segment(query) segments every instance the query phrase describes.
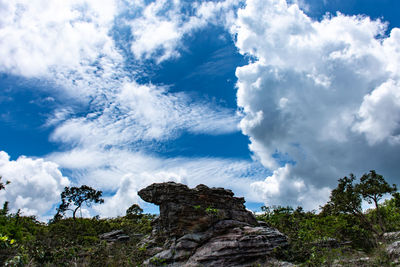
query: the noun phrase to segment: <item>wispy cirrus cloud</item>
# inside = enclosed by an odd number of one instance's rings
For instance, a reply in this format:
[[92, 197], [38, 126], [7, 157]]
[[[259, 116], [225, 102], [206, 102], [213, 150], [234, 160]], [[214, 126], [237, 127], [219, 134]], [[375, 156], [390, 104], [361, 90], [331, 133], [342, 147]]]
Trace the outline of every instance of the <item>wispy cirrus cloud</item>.
[[[47, 162], [56, 169], [60, 168], [69, 173], [74, 184], [86, 184], [116, 195], [108, 196], [102, 216], [121, 215], [125, 206], [129, 206], [131, 201], [136, 201], [135, 190], [150, 182], [176, 178], [189, 183], [205, 183], [221, 185], [220, 181], [226, 181], [250, 172], [253, 163], [245, 161], [199, 158], [175, 158], [167, 159], [154, 154], [149, 156], [144, 152], [155, 143], [171, 141], [184, 132], [195, 134], [226, 134], [238, 131], [239, 115], [233, 110], [192, 98], [183, 92], [188, 88], [182, 88], [180, 92], [170, 92], [168, 86], [138, 82], [139, 74], [124, 67], [128, 59], [138, 68], [147, 61], [159, 63], [178, 56], [183, 46], [183, 38], [208, 24], [232, 19], [235, 1], [215, 2], [155, 1], [147, 3], [140, 1], [129, 2], [108, 0], [100, 1], [54, 1], [50, 3], [38, 0], [1, 3], [0, 42], [3, 48], [0, 52], [0, 71], [18, 76], [37, 79], [43, 83], [43, 90], [47, 90], [53, 98], [62, 103], [49, 117], [45, 126], [54, 129], [50, 137], [52, 141], [60, 144], [63, 150], [46, 156], [46, 160], [38, 159], [34, 162]], [[57, 204], [60, 188], [49, 187], [49, 196], [46, 200], [47, 206], [27, 213], [41, 215], [48, 211], [50, 203]], [[31, 193], [25, 186], [22, 193], [11, 186], [8, 193], [28, 199], [33, 203], [40, 203], [40, 196]], [[119, 26], [129, 27], [129, 37], [123, 40], [115, 40]], [[129, 47], [134, 59], [127, 58], [117, 41]], [[27, 207], [23, 202], [16, 202], [16, 208]], [[65, 181], [59, 184], [66, 185]]]

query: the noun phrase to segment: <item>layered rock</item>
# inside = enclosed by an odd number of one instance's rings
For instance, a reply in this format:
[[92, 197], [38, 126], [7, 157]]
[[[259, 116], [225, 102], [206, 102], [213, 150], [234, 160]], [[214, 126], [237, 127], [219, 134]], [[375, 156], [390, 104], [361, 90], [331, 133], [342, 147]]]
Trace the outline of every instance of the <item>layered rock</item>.
[[148, 265], [166, 264], [170, 266], [251, 266], [256, 262], [265, 260], [267, 255], [277, 247], [287, 245], [286, 236], [274, 229], [259, 225], [251, 212], [247, 211], [244, 205], [244, 198], [235, 197], [232, 191], [221, 188], [210, 188], [204, 185], [198, 185], [195, 189], [190, 189], [185, 185], [172, 182], [153, 184], [138, 192], [139, 196], [144, 200], [160, 206], [160, 215], [154, 225], [155, 230], [152, 238], [157, 240], [157, 236], [167, 236], [162, 248], [152, 248], [152, 251], [159, 252], [144, 263]]
[[123, 230], [115, 230], [110, 232], [109, 232], [99, 235], [99, 238], [108, 242], [124, 241], [128, 241], [130, 238], [128, 235], [124, 234]]
[[190, 189], [185, 185], [171, 182], [165, 183], [155, 183], [138, 192], [139, 196], [146, 201], [160, 206], [160, 216], [156, 226], [157, 230], [167, 232], [172, 236], [181, 236], [188, 233], [203, 231], [207, 229], [218, 221], [232, 219], [254, 225], [258, 224], [253, 214], [245, 209], [244, 202], [244, 198], [233, 197], [233, 191], [220, 188], [210, 188], [204, 185], [198, 185], [195, 189]]

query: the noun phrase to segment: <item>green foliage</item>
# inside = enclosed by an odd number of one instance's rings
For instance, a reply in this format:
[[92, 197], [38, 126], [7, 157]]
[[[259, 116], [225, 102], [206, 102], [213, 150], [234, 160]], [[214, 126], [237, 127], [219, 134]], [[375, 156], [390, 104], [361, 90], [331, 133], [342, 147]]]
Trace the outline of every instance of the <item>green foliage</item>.
[[357, 190], [368, 203], [373, 203], [377, 204], [382, 198], [386, 194], [391, 194], [396, 192], [398, 188], [394, 184], [391, 186], [384, 180], [383, 176], [378, 174], [372, 169], [369, 174], [364, 174], [360, 179], [360, 183], [356, 187]]
[[164, 266], [168, 264], [166, 262], [165, 259], [161, 259], [157, 257], [154, 257], [150, 259], [150, 263], [156, 266]]
[[[278, 249], [275, 252], [275, 256], [283, 260], [300, 263], [307, 263], [307, 266], [322, 266], [327, 265], [336, 258], [340, 256], [350, 246], [355, 249], [362, 249], [368, 252], [373, 246], [373, 237], [371, 233], [363, 228], [359, 219], [351, 214], [345, 214], [327, 215], [322, 213], [318, 214], [314, 212], [305, 212], [300, 206], [296, 209], [289, 207], [281, 207], [263, 207], [264, 214], [257, 216], [257, 219], [265, 222], [271, 227], [277, 228], [281, 232], [288, 236], [289, 240], [289, 247]], [[335, 244], [341, 246], [335, 249]]]
[[[395, 185], [391, 186], [384, 180], [383, 176], [378, 174], [372, 169], [368, 174], [364, 174], [361, 178], [359, 184], [355, 183], [356, 177], [351, 173], [349, 178], [348, 176], [338, 180], [338, 186], [331, 193], [329, 202], [322, 208], [322, 214], [347, 214], [355, 216], [360, 220], [360, 226], [366, 230], [375, 234], [378, 240], [386, 230], [385, 225], [385, 218], [381, 211], [379, 202], [385, 194], [394, 194], [397, 189]], [[365, 215], [361, 206], [362, 200], [375, 204], [375, 210], [374, 217]], [[375, 245], [377, 245], [377, 240], [375, 240]]]
[[[62, 202], [54, 219], [48, 224], [41, 223], [34, 217], [21, 216], [19, 212], [10, 215], [7, 201], [0, 211], [0, 265], [9, 266], [139, 266], [148, 257], [146, 248], [139, 244], [140, 236], [149, 234], [152, 229], [151, 225], [154, 215], [143, 214], [143, 210], [135, 203], [126, 210], [126, 216], [106, 219], [92, 218], [75, 218], [75, 213], [83, 204], [102, 203], [101, 192], [85, 186], [79, 188], [66, 187], [61, 196]], [[324, 206], [319, 214], [314, 211], [305, 211], [300, 207], [294, 209], [290, 207], [262, 207], [263, 213], [256, 218], [265, 222], [288, 236], [290, 246], [274, 250], [274, 256], [280, 259], [297, 263], [301, 266], [330, 266], [339, 260], [349, 257], [356, 251], [363, 251], [373, 259], [370, 266], [391, 266], [390, 259], [382, 246], [377, 243], [376, 237], [384, 231], [400, 231], [400, 194], [395, 192], [397, 188], [386, 183], [383, 177], [373, 171], [363, 176], [357, 185], [355, 175], [339, 179], [337, 188], [332, 190], [329, 202]], [[99, 238], [100, 234], [112, 231], [121, 229], [131, 237], [129, 241], [121, 243], [107, 243]], [[206, 213], [216, 218], [220, 211], [210, 206], [206, 208], [199, 205], [192, 208], [198, 212]], [[361, 205], [363, 199], [375, 204], [375, 208], [363, 213]], [[73, 218], [62, 219], [66, 210], [73, 210]], [[153, 258], [152, 263], [156, 265], [166, 265], [162, 259]], [[392, 198], [379, 203], [387, 193], [392, 194]]]
[[[385, 228], [387, 232], [400, 231], [400, 207], [399, 207], [396, 202], [397, 200], [396, 195], [391, 199], [387, 200], [384, 201], [384, 203], [379, 205], [379, 208], [380, 216], [382, 216], [384, 224], [384, 228]], [[376, 215], [377, 211], [376, 209], [372, 209], [367, 211], [367, 215], [370, 219], [371, 221], [375, 221], [376, 223], [377, 213]]]
[[195, 205], [192, 207], [196, 210], [201, 210], [202, 209], [201, 205]]
[[[86, 204], [86, 206], [90, 207], [92, 202], [97, 203], [104, 203], [104, 201], [101, 197], [102, 195], [102, 191], [98, 191], [88, 186], [84, 185], [80, 187], [65, 187], [63, 192], [61, 194], [61, 203], [57, 210], [57, 212], [53, 220], [56, 221], [62, 218], [62, 217], [68, 209], [73, 212], [73, 219], [75, 219], [77, 210], [80, 209], [83, 204]], [[75, 206], [72, 210], [70, 207], [71, 205]]]
[[382, 235], [386, 230], [385, 225], [384, 218], [380, 211], [379, 202], [385, 194], [392, 194], [397, 191], [396, 185], [391, 186], [384, 180], [383, 176], [378, 174], [372, 169], [369, 174], [364, 174], [360, 179], [360, 183], [356, 185], [356, 189], [359, 194], [370, 204], [374, 203], [376, 212], [375, 215], [376, 221], [378, 222]]
[[132, 204], [126, 211], [126, 216], [127, 218], [136, 220], [141, 218], [142, 216], [143, 210], [139, 205], [135, 204]]
[[[301, 206], [294, 210], [290, 207], [262, 207], [264, 214], [257, 216], [258, 220], [265, 221], [268, 225], [277, 229], [289, 237], [289, 248], [275, 250], [275, 256], [284, 260], [305, 264], [309, 266], [329, 266], [333, 260], [342, 257], [348, 249], [361, 250], [367, 252], [376, 251], [378, 244], [377, 240], [384, 230], [391, 231], [400, 231], [400, 194], [394, 192], [397, 187], [388, 185], [381, 175], [376, 174], [374, 170], [360, 178], [360, 183], [356, 184], [356, 178], [353, 174], [338, 180], [338, 186], [331, 193], [329, 202], [322, 208], [322, 213], [310, 212], [304, 212]], [[363, 212], [361, 205], [363, 199], [377, 204], [374, 209]], [[379, 202], [387, 193], [392, 194], [393, 198], [381, 204]], [[375, 256], [385, 261], [385, 257]], [[330, 240], [335, 242], [329, 245]]]
[[[155, 216], [141, 213], [139, 218], [133, 219], [128, 216], [107, 219], [89, 218], [72, 218], [62, 219], [46, 224], [37, 221], [35, 217], [22, 216], [18, 213], [14, 214], [2, 213], [0, 217], [0, 266], [94, 266], [138, 266], [146, 257], [146, 250], [140, 249], [138, 234], [147, 235], [152, 231], [151, 222]], [[121, 229], [131, 237], [129, 241], [121, 243], [108, 244], [104, 241], [99, 239], [99, 234]], [[141, 211], [140, 206], [135, 211]]]
[[0, 215], [4, 216], [8, 214], [9, 210], [9, 202], [7, 201], [5, 201], [3, 205], [3, 207], [4, 208], [0, 209]]
[[206, 213], [214, 215], [218, 214], [219, 210], [215, 208], [209, 207], [208, 207], [205, 209]]
[[361, 208], [362, 200], [360, 195], [357, 191], [355, 187], [354, 182], [357, 178], [352, 174], [350, 174], [350, 177], [345, 176], [345, 177], [338, 180], [338, 185], [331, 193], [329, 202], [324, 206], [322, 212], [330, 214], [351, 214], [355, 215], [358, 214], [362, 214], [362, 206]]
[[15, 239], [12, 239], [10, 238], [6, 235], [4, 235], [0, 234], [0, 248], [10, 248], [16, 245], [16, 243]]

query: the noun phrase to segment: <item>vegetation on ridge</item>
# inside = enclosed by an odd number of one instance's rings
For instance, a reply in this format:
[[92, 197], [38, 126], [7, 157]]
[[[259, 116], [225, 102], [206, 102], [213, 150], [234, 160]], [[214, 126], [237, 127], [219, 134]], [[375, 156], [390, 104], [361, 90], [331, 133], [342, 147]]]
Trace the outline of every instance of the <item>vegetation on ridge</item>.
[[[358, 179], [352, 174], [338, 180], [338, 185], [331, 193], [329, 201], [321, 208], [321, 212], [305, 211], [300, 207], [262, 207], [263, 213], [256, 217], [270, 226], [276, 228], [288, 236], [290, 243], [289, 247], [279, 249], [274, 252], [274, 257], [306, 266], [328, 266], [336, 260], [359, 255], [370, 255], [373, 259], [370, 266], [391, 266], [391, 258], [381, 249], [384, 232], [400, 231], [400, 196], [395, 185], [389, 185], [382, 176], [373, 170]], [[47, 224], [38, 221], [35, 217], [21, 216], [19, 212], [14, 214], [9, 212], [7, 201], [0, 211], [0, 264], [11, 266], [139, 266], [147, 256], [146, 252], [147, 248], [140, 243], [141, 238], [152, 231], [151, 225], [154, 215], [144, 214], [142, 209], [135, 204], [128, 208], [125, 216], [105, 219], [72, 217], [67, 219], [63, 216], [69, 208], [74, 214], [83, 203], [101, 203], [101, 191], [84, 186], [75, 189], [67, 187], [61, 195], [61, 203], [53, 220]], [[131, 238], [124, 242], [107, 242], [99, 238], [100, 234], [120, 229]], [[373, 204], [374, 208], [363, 212], [361, 206], [363, 200]], [[7, 190], [7, 184], [0, 183], [0, 190]], [[390, 199], [382, 201], [386, 194], [392, 195]]]

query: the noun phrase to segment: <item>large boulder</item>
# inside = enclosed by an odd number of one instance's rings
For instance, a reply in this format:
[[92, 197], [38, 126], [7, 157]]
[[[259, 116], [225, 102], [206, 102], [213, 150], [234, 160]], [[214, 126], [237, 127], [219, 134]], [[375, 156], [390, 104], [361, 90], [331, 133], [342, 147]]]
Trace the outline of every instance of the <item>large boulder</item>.
[[155, 244], [160, 236], [166, 237], [162, 246], [157, 248], [152, 247], [150, 251], [156, 251], [156, 254], [145, 261], [145, 265], [152, 266], [161, 265], [174, 266], [251, 266], [258, 262], [263, 262], [275, 248], [287, 245], [287, 238], [277, 230], [259, 224], [253, 214], [244, 207], [244, 198], [234, 197], [233, 191], [220, 188], [210, 188], [204, 185], [199, 185], [195, 188], [191, 189], [185, 185], [172, 182], [153, 184], [138, 192], [139, 196], [144, 200], [160, 206], [160, 215], [154, 225], [155, 228], [149, 242]]
[[189, 188], [185, 185], [173, 182], [167, 182], [165, 183], [155, 183], [139, 191], [138, 195], [145, 201], [159, 205], [160, 209], [160, 216], [156, 226], [158, 230], [167, 232], [170, 236], [181, 236], [188, 233], [197, 232], [206, 230], [215, 223], [222, 220], [234, 220], [246, 223], [250, 225], [257, 225], [257, 221], [252, 213], [246, 210], [244, 205], [245, 201], [244, 198], [234, 197], [233, 191], [220, 188], [210, 188], [202, 184], [193, 189]]

